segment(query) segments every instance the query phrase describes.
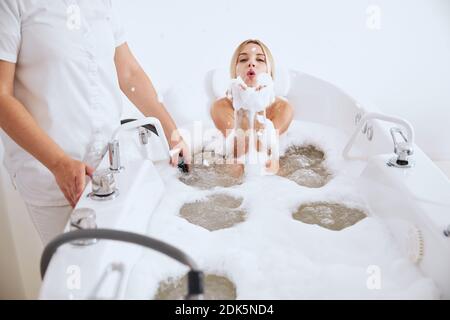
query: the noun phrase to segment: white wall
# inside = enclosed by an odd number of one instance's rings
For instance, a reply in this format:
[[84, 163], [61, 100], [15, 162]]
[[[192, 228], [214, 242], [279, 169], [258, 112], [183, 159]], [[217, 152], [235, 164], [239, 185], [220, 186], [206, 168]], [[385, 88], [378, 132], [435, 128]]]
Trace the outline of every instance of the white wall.
[[[235, 45], [248, 38], [258, 38], [267, 43], [273, 52], [278, 63], [313, 74], [336, 84], [362, 101], [373, 103], [386, 112], [404, 117], [412, 122], [417, 132], [417, 143], [434, 160], [450, 160], [450, 139], [442, 139], [450, 136], [450, 83], [450, 0], [345, 0], [341, 1], [325, 0], [312, 1], [302, 0], [248, 0], [244, 1], [234, 0], [213, 1], [209, 0], [168, 0], [162, 1], [132, 0], [113, 0], [128, 32], [129, 43], [142, 64], [153, 80], [162, 90], [186, 77], [201, 85], [200, 78], [210, 69], [220, 66], [227, 66]], [[368, 29], [366, 22], [373, 16], [365, 12], [370, 5], [377, 5], [381, 11], [381, 30]]]
[[[24, 204], [16, 190], [13, 188], [5, 169], [0, 165], [0, 299], [37, 299], [41, 282], [39, 271], [39, 264], [42, 247], [39, 237], [32, 223]], [[0, 142], [0, 159], [3, 159], [4, 150]]]

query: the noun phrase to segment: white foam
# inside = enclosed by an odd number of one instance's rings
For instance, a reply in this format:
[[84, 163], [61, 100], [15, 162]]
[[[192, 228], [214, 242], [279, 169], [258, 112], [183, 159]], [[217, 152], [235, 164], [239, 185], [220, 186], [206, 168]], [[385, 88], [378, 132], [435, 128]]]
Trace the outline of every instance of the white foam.
[[[323, 188], [310, 189], [278, 176], [248, 177], [242, 185], [226, 189], [218, 188], [208, 191], [199, 191], [180, 182], [176, 170], [165, 165], [159, 168], [169, 191], [162, 200], [151, 221], [148, 230], [149, 235], [168, 242], [183, 250], [195, 259], [204, 271], [226, 276], [237, 286], [237, 299], [399, 299], [423, 299], [438, 298], [439, 293], [432, 280], [423, 277], [417, 268], [402, 255], [390, 233], [381, 219], [371, 215], [355, 186], [355, 181], [363, 168], [363, 163], [342, 161], [340, 153], [348, 137], [333, 128], [312, 123], [294, 122], [281, 140], [283, 150], [292, 144], [314, 144], [326, 153], [326, 165], [335, 177]], [[184, 203], [205, 198], [216, 191], [245, 199], [243, 205], [247, 211], [247, 221], [232, 228], [211, 232], [190, 223], [177, 215]], [[369, 217], [342, 231], [333, 231], [314, 225], [305, 224], [292, 219], [292, 213], [300, 204], [312, 201], [332, 201], [365, 210]], [[129, 298], [151, 298], [156, 292], [159, 281], [172, 277], [180, 277], [188, 270], [179, 264], [152, 251], [146, 251], [132, 273], [127, 291]], [[370, 290], [366, 285], [370, 276], [367, 272], [370, 266], [378, 266], [381, 273], [381, 289]]]
[[[251, 176], [256, 175], [264, 175], [267, 173], [266, 168], [266, 162], [268, 158], [265, 144], [262, 145], [263, 149], [262, 152], [257, 152], [256, 147], [253, 127], [255, 118], [264, 128], [264, 138], [268, 138], [267, 134], [273, 134], [273, 130], [268, 132], [265, 128], [266, 117], [256, 113], [265, 112], [265, 109], [273, 103], [275, 99], [274, 88], [274, 84], [270, 75], [266, 73], [262, 73], [258, 75], [256, 88], [247, 86], [240, 76], [232, 80], [230, 86], [229, 92], [231, 92], [235, 115], [235, 119], [238, 119], [238, 112], [242, 109], [246, 111], [249, 122], [249, 145], [246, 164], [246, 174]], [[232, 143], [234, 140], [234, 134], [228, 138], [227, 145], [227, 153], [229, 156], [232, 152]], [[262, 139], [259, 141], [267, 141], [267, 139]]]

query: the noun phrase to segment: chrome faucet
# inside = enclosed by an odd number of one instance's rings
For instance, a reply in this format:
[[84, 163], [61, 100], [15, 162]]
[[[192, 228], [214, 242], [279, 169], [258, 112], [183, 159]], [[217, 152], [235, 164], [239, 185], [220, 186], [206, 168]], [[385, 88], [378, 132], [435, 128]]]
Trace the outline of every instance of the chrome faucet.
[[449, 224], [445, 230], [444, 229], [444, 234], [446, 237], [450, 237], [450, 226]]
[[[391, 159], [387, 163], [388, 166], [399, 168], [409, 168], [413, 166], [413, 161], [409, 158], [414, 152], [413, 148], [414, 142], [414, 130], [412, 125], [407, 120], [392, 116], [374, 112], [370, 112], [362, 116], [358, 113], [355, 119], [357, 127], [344, 148], [342, 154], [345, 159], [350, 159], [356, 157], [350, 157], [349, 153], [359, 134], [364, 126], [366, 126], [368, 121], [373, 120], [379, 120], [394, 123], [402, 126], [405, 130], [406, 134], [399, 128], [393, 128], [390, 130], [392, 138], [394, 142], [394, 151], [397, 156]], [[395, 137], [395, 133], [400, 134], [404, 141], [402, 142], [397, 141]], [[368, 160], [368, 156], [364, 157], [358, 157], [359, 160]], [[373, 138], [373, 130], [371, 134]]]
[[[394, 153], [398, 156], [391, 159], [388, 164], [391, 166], [403, 168], [408, 168], [412, 166], [412, 161], [408, 158], [415, 153], [412, 145], [401, 129], [397, 127], [389, 129], [394, 143]], [[403, 142], [399, 142], [396, 138], [396, 132], [403, 138]]]
[[121, 166], [119, 136], [121, 131], [139, 128], [139, 138], [142, 145], [148, 144], [150, 133], [151, 132], [155, 133], [161, 139], [169, 157], [171, 156], [171, 152], [163, 130], [161, 124], [158, 119], [152, 117], [148, 117], [138, 120], [132, 119], [128, 119], [121, 121], [121, 126], [115, 130], [109, 143], [108, 144], [109, 159], [110, 165], [108, 169], [99, 170], [95, 172], [92, 178], [92, 192], [88, 195], [90, 199], [98, 201], [112, 200], [119, 195], [119, 191], [116, 186], [115, 177], [114, 173], [118, 173], [124, 168]]

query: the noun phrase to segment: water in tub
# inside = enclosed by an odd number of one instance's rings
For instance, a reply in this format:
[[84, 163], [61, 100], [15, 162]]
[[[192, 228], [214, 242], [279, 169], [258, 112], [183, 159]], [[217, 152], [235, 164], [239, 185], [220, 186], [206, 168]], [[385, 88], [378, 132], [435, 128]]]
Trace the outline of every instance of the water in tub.
[[[362, 162], [344, 162], [340, 155], [347, 136], [333, 128], [313, 123], [294, 121], [280, 142], [281, 153], [279, 174], [272, 176], [245, 176], [240, 179], [228, 179], [224, 184], [222, 175], [228, 175], [220, 165], [214, 177], [214, 165], [204, 163], [206, 155], [197, 150], [202, 160], [195, 165], [193, 174], [198, 178], [190, 180], [180, 172], [165, 165], [158, 166], [168, 190], [149, 223], [148, 235], [164, 240], [183, 250], [194, 258], [207, 275], [206, 280], [207, 298], [234, 299], [348, 299], [395, 299], [438, 298], [439, 294], [432, 280], [424, 277], [417, 268], [399, 250], [392, 236], [379, 218], [372, 216], [355, 187], [355, 180], [363, 168]], [[145, 251], [140, 261], [132, 270], [126, 292], [128, 298], [182, 298], [185, 291], [185, 267], [155, 252]], [[221, 142], [218, 134], [217, 143]]]
[[[237, 299], [431, 299], [440, 297], [432, 279], [427, 278], [401, 253], [388, 229], [380, 219], [370, 213], [355, 186], [355, 182], [363, 167], [362, 162], [345, 162], [340, 154], [348, 138], [342, 132], [327, 126], [295, 120], [280, 142], [281, 155], [279, 175], [267, 176], [245, 176], [240, 179], [229, 178], [224, 184], [221, 175], [228, 175], [219, 164], [217, 173], [213, 174], [215, 165], [211, 165], [211, 154], [202, 154], [202, 150], [195, 150], [202, 160], [197, 162], [192, 173], [196, 178], [189, 179], [181, 173], [165, 164], [158, 165], [168, 191], [150, 220], [147, 234], [163, 240], [183, 250], [195, 259], [206, 275], [206, 298]], [[183, 266], [157, 253], [146, 250], [131, 272], [126, 291], [126, 298], [151, 299], [181, 299], [186, 291], [185, 276], [188, 270]], [[217, 144], [221, 138], [217, 134]], [[203, 162], [207, 156], [209, 163]]]

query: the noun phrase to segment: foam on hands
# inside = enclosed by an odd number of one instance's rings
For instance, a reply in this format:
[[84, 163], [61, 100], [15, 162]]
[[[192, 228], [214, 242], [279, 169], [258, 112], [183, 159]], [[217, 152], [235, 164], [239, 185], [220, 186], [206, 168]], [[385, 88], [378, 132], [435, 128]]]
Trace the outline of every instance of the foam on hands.
[[273, 81], [270, 75], [266, 73], [261, 73], [257, 79], [257, 87], [250, 87], [239, 77], [231, 81], [230, 89], [233, 99], [233, 106], [235, 110], [244, 109], [255, 112], [263, 111], [275, 100], [274, 85]]

